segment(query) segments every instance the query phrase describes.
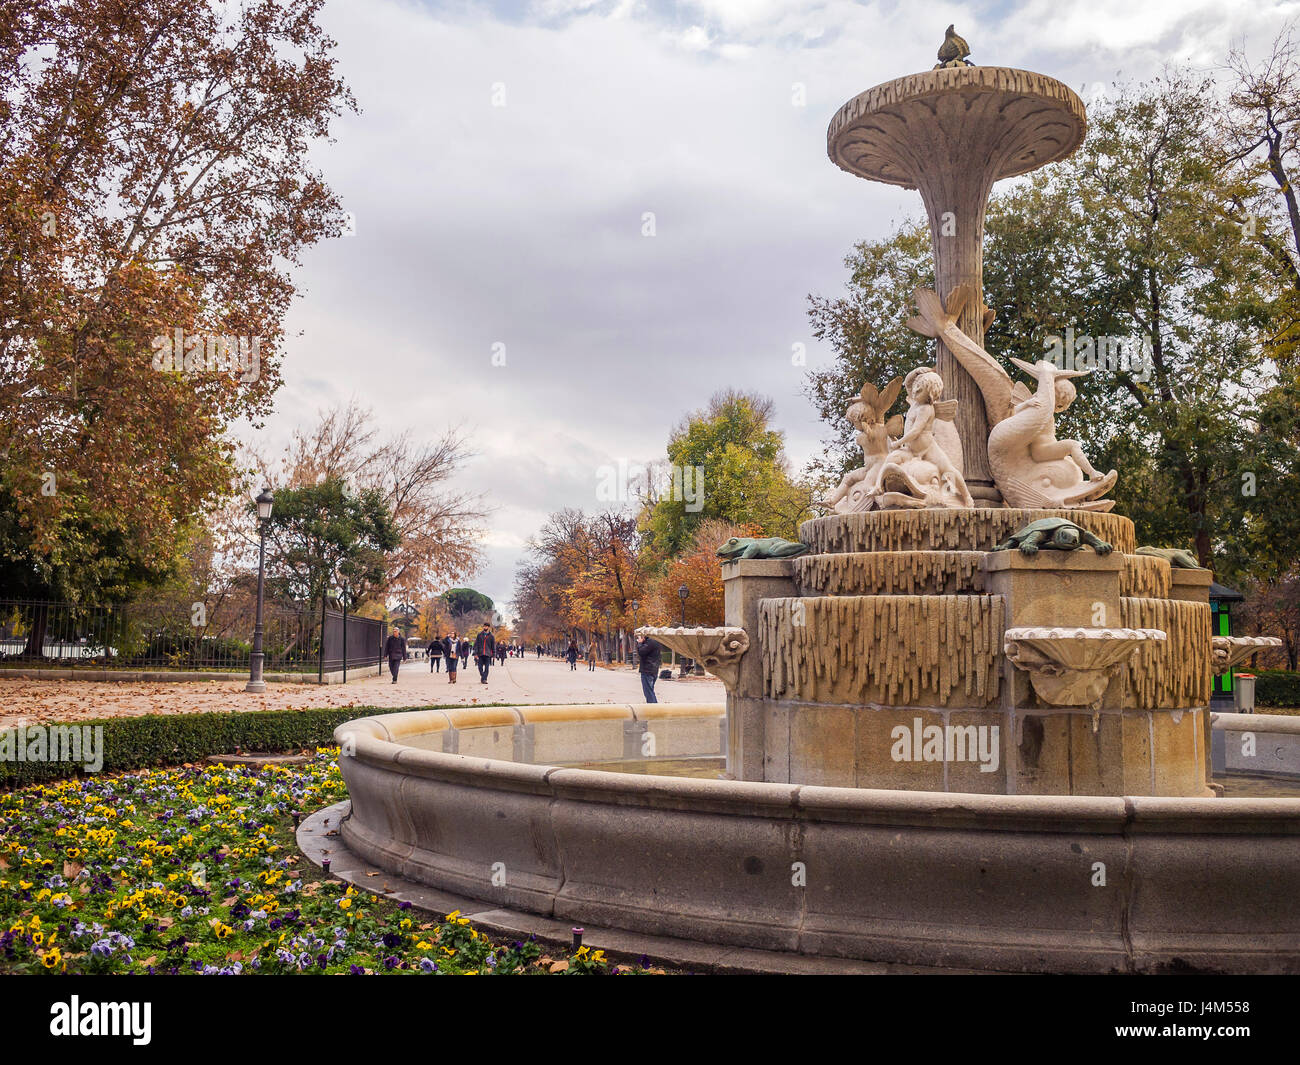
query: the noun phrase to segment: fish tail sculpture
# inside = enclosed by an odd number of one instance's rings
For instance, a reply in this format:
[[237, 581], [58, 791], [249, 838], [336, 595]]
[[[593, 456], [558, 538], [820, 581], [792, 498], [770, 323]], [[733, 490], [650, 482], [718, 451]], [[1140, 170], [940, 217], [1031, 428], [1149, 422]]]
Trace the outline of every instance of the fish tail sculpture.
[[[957, 326], [958, 316], [975, 295], [970, 285], [958, 285], [951, 291], [946, 308], [935, 291], [919, 288], [913, 293], [918, 313], [907, 321], [908, 327], [924, 336], [940, 339], [971, 376], [982, 394], [991, 430], [988, 441], [989, 465], [994, 479], [1008, 506], [1032, 508], [1069, 508], [1108, 511], [1114, 502], [1097, 499], [1111, 488], [1117, 479], [1116, 471], [1097, 476], [1076, 441], [1057, 441], [1053, 415], [1067, 407], [1075, 395], [1071, 385], [1058, 392], [1057, 383], [1087, 371], [1065, 371], [1044, 360], [1032, 365], [1013, 358], [1013, 362], [1038, 382], [1033, 393], [1022, 383], [1013, 381], [997, 360]], [[990, 320], [991, 312], [985, 311], [985, 324]]]

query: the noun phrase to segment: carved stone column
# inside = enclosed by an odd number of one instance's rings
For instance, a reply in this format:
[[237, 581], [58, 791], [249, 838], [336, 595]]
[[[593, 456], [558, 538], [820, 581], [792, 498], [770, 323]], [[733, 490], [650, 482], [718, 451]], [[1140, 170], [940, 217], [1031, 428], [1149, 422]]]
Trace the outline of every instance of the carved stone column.
[[[740, 658], [735, 684], [728, 688], [727, 702], [728, 718], [727, 771], [738, 780], [765, 780], [765, 715], [763, 667], [761, 650], [756, 646]], [[763, 599], [791, 597], [796, 594], [792, 562], [781, 559], [767, 560], [749, 559], [722, 563], [722, 579], [724, 583], [724, 617], [726, 626], [740, 628], [751, 634], [759, 633], [759, 604]]]

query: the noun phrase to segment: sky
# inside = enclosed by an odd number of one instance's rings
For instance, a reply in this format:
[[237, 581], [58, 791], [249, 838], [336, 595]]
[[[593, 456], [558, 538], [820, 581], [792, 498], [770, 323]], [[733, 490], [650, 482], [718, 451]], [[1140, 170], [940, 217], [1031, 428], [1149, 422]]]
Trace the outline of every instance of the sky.
[[373, 410], [383, 431], [438, 435], [458, 425], [473, 453], [455, 487], [482, 494], [491, 512], [483, 537], [484, 567], [460, 580], [492, 597], [507, 616], [516, 565], [549, 513], [563, 508], [606, 509], [611, 468], [663, 458], [670, 428], [721, 388], [737, 387], [770, 395], [793, 468], [801, 469], [831, 435], [803, 391], [807, 372], [831, 361], [833, 352], [810, 335], [806, 297], [844, 292], [846, 256], [857, 240], [882, 238], [921, 206], [917, 193], [853, 178], [827, 160], [825, 128], [840, 104], [875, 84], [931, 68], [949, 22], [970, 43], [972, 62], [1033, 70], [1056, 77], [1093, 102], [1115, 82], [1141, 81], [1173, 62], [1212, 72], [1236, 43], [1258, 58], [1300, 3], [1263, 0], [1040, 0], [982, 3], [737, 0], [503, 0], [497, 3], [327, 0], [321, 18], [361, 112], [341, 118], [313, 158], [352, 216], [354, 233], [310, 249], [295, 276], [302, 294], [288, 317], [282, 388], [258, 444], [271, 450], [324, 409], [354, 399]]

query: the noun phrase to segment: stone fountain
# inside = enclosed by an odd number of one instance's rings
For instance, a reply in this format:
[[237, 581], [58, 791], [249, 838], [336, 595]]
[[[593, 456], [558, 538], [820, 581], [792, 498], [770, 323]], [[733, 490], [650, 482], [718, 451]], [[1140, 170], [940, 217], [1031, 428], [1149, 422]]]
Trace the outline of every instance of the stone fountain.
[[[935, 363], [879, 387], [869, 381], [845, 415], [858, 432], [864, 460], [824, 502], [830, 513], [801, 526], [801, 550], [724, 552], [725, 629], [653, 630], [657, 639], [711, 667], [728, 683], [729, 770], [737, 779], [891, 789], [1062, 795], [1208, 795], [1211, 647], [1208, 572], [1173, 568], [1166, 558], [1137, 554], [1133, 525], [1105, 498], [1119, 474], [1095, 470], [1078, 441], [1057, 439], [1054, 417], [1074, 400], [1076, 371], [1012, 360], [1020, 381], [983, 345], [993, 314], [982, 299], [982, 240], [986, 204], [993, 183], [1069, 156], [1085, 137], [1085, 106], [1068, 86], [1038, 73], [970, 64], [960, 37], [935, 69], [886, 82], [850, 99], [832, 118], [826, 138], [831, 161], [855, 176], [919, 190], [929, 216], [938, 291], [918, 290], [910, 328], [935, 339]], [[732, 649], [722, 670], [710, 666], [710, 654], [726, 632]], [[889, 413], [902, 394], [907, 417]]]
[[[1171, 549], [1137, 548], [1132, 521], [1110, 512], [1116, 473], [1095, 470], [1079, 441], [1057, 439], [1054, 418], [1075, 396], [1071, 375], [1046, 362], [1006, 366], [983, 346], [990, 315], [981, 296], [981, 222], [992, 182], [1069, 155], [1084, 137], [1084, 106], [1066, 86], [1036, 73], [970, 66], [966, 44], [951, 31], [934, 70], [885, 83], [850, 100], [831, 120], [827, 151], [850, 174], [920, 189], [932, 224], [938, 290], [917, 292], [912, 328], [935, 339], [935, 362], [891, 383], [867, 382], [848, 410], [864, 459], [824, 501], [828, 513], [801, 526], [798, 542], [734, 539], [721, 547], [725, 626], [639, 630], [695, 659], [724, 680], [728, 703], [446, 708], [380, 715], [344, 723], [335, 732], [350, 799], [302, 826], [353, 885], [425, 906], [446, 906], [506, 935], [528, 927], [566, 941], [575, 922], [600, 946], [726, 969], [738, 948], [775, 952], [764, 964], [786, 972], [790, 953], [898, 964], [1024, 972], [1300, 972], [1300, 798], [1212, 798], [1210, 678], [1261, 647], [1252, 637], [1211, 641], [1208, 572]], [[1258, 769], [1257, 745], [1275, 774], [1300, 758], [1300, 730], [1291, 719], [1226, 714], [1214, 736], [1221, 766]], [[678, 757], [721, 760], [730, 779], [609, 771]]]

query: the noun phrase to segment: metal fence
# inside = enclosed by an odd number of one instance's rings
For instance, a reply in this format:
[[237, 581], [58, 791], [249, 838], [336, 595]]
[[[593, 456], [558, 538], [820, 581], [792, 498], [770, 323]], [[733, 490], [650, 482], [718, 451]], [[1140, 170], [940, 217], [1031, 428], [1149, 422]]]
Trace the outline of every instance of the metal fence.
[[[58, 602], [0, 599], [0, 666], [36, 668], [153, 669], [241, 672], [249, 670], [254, 620], [244, 610], [221, 619], [194, 604], [78, 605]], [[264, 610], [264, 667], [267, 672], [317, 672], [321, 664], [321, 612], [268, 603]]]
[[345, 617], [341, 612], [326, 610], [324, 614], [325, 632], [320, 668], [321, 672], [328, 672], [376, 665], [382, 660], [385, 629], [382, 621], [350, 614]]

